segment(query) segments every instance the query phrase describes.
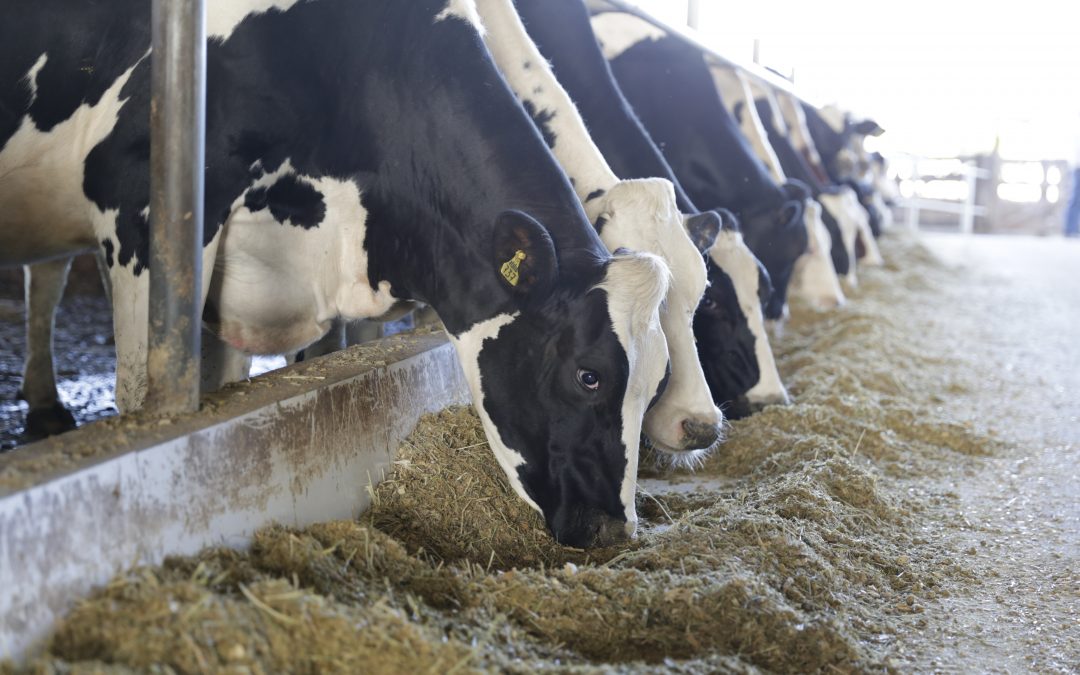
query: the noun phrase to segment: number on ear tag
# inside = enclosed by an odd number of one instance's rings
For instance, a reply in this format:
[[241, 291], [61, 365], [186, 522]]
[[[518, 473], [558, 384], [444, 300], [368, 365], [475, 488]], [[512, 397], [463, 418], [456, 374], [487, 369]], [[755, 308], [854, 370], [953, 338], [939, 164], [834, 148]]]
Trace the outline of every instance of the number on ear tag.
[[518, 249], [514, 254], [513, 258], [502, 264], [500, 271], [502, 275], [511, 286], [517, 286], [520, 278], [520, 274], [519, 270], [521, 262], [526, 259], [526, 253]]

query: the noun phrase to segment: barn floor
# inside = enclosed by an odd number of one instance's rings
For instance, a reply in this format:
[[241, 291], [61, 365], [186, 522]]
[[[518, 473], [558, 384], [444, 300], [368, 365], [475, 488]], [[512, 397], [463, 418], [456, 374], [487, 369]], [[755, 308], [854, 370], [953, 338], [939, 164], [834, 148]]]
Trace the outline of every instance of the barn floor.
[[374, 489], [374, 507], [357, 523], [328, 523], [300, 531], [270, 527], [247, 553], [215, 551], [120, 576], [62, 623], [43, 664], [146, 669], [163, 664], [186, 673], [232, 668], [263, 672], [329, 669], [407, 672], [434, 665], [436, 670], [678, 672], [1076, 672], [1080, 659], [1080, 377], [1073, 346], [1080, 337], [1080, 245], [1056, 239], [924, 236], [924, 246], [898, 234], [882, 241], [887, 267], [866, 271], [847, 308], [827, 313], [796, 312], [776, 345], [778, 361], [797, 403], [733, 423], [728, 441], [695, 475], [651, 470], [643, 476], [643, 534], [627, 549], [583, 552], [554, 546], [533, 514], [508, 491], [468, 410], [449, 411], [424, 423], [404, 447], [396, 476]]

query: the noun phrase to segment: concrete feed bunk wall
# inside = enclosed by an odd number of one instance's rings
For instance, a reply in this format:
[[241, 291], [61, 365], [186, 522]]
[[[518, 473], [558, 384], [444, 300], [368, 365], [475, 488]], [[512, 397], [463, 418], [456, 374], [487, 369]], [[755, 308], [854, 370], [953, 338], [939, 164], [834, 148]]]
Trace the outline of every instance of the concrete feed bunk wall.
[[0, 457], [0, 652], [0, 659], [25, 656], [76, 601], [132, 564], [160, 563], [166, 555], [193, 553], [209, 545], [247, 546], [255, 529], [272, 522], [303, 525], [331, 518], [353, 518], [369, 504], [371, 486], [382, 478], [398, 446], [422, 414], [469, 401], [468, 389], [452, 348], [440, 333], [417, 336], [399, 336], [278, 371], [207, 398], [200, 413], [177, 419], [162, 420], [133, 415], [107, 420]]

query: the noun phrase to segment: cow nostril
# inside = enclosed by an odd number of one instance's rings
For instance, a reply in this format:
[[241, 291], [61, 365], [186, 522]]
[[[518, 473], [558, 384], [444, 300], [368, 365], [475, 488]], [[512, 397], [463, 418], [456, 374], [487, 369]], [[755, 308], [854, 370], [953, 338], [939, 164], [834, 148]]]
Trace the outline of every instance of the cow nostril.
[[606, 515], [603, 515], [599, 517], [594, 526], [594, 531], [593, 540], [591, 546], [596, 547], [604, 547], [611, 546], [623, 543], [629, 540], [630, 536], [626, 522]]
[[684, 419], [681, 424], [683, 431], [683, 450], [689, 450], [704, 449], [710, 447], [719, 439], [721, 431], [720, 425], [688, 419]]

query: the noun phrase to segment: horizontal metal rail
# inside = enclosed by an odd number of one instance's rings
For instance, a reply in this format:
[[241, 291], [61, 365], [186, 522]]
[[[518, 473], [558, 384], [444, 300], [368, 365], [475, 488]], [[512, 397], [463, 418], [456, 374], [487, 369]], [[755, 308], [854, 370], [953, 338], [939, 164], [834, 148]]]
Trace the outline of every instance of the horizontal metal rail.
[[667, 24], [626, 0], [586, 0], [590, 11], [606, 9], [615, 10], [631, 14], [682, 40], [702, 52], [706, 59], [716, 65], [739, 69], [747, 75], [759, 81], [762, 85], [788, 93], [803, 102], [818, 107], [817, 105], [794, 91], [793, 84], [788, 80], [758, 64], [722, 54], [706, 44], [696, 32], [688, 27], [678, 27]]

